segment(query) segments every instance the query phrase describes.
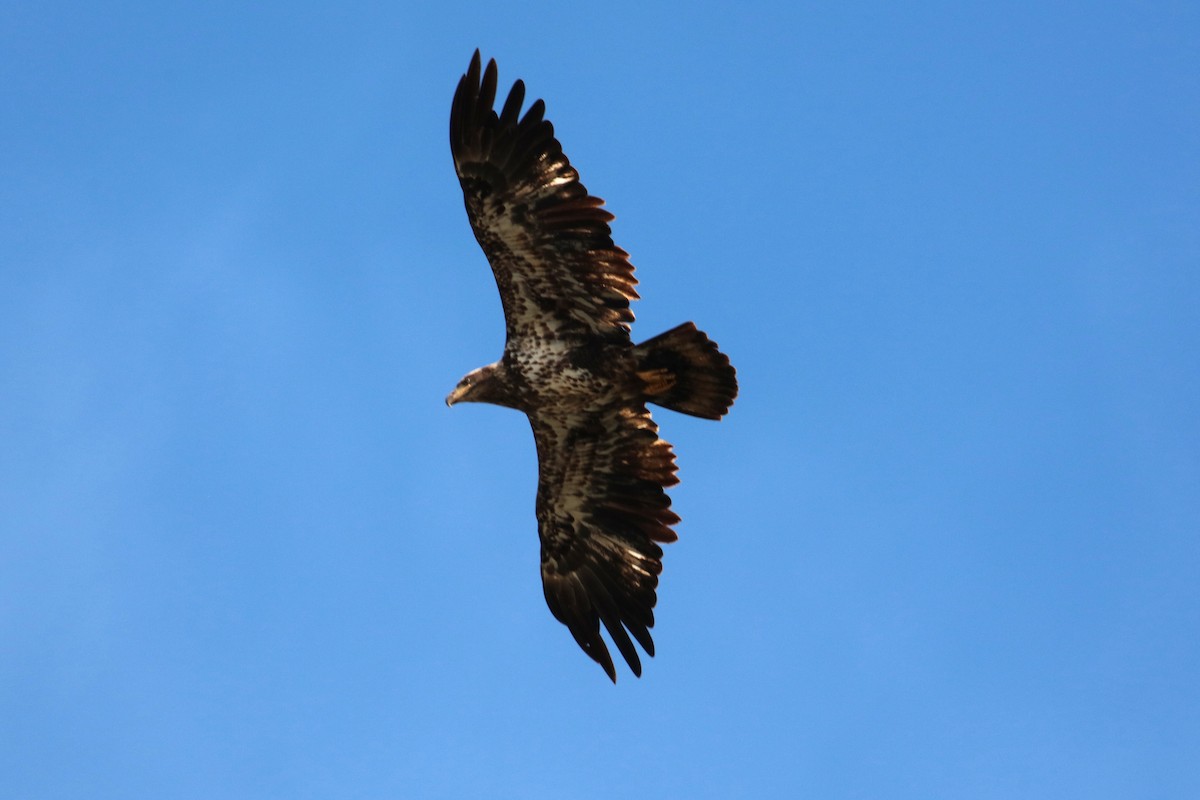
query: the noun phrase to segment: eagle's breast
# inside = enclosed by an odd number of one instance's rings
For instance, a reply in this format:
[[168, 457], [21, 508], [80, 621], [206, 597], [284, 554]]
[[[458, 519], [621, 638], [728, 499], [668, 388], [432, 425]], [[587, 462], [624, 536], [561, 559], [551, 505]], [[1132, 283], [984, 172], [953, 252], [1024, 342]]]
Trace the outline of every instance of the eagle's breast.
[[629, 346], [605, 346], [592, 339], [553, 339], [533, 338], [510, 343], [504, 357], [507, 369], [535, 406], [583, 410], [603, 408], [620, 398], [634, 399], [638, 390], [631, 378], [634, 374], [632, 351]]

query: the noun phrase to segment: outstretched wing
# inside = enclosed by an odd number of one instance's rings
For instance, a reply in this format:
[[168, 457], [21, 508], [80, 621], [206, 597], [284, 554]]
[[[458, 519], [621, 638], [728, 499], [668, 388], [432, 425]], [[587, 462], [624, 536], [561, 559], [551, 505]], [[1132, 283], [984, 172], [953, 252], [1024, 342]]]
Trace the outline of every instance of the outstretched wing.
[[657, 436], [657, 428], [644, 405], [615, 404], [598, 413], [540, 410], [530, 415], [539, 457], [539, 483], [536, 508], [541, 544], [541, 568], [546, 601], [555, 617], [569, 628], [580, 647], [603, 668], [615, 683], [616, 675], [610, 654], [598, 631], [601, 621], [635, 675], [641, 675], [641, 663], [629, 634], [653, 657], [654, 645], [650, 635], [662, 554], [661, 544], [678, 538], [670, 526], [679, 521], [663, 488], [678, 483], [671, 445]]
[[609, 222], [612, 218], [600, 199], [589, 195], [555, 137], [552, 124], [543, 118], [545, 107], [541, 99], [533, 103], [523, 117], [519, 117], [525, 91], [523, 81], [516, 81], [499, 115], [493, 108], [498, 80], [495, 60], [489, 61], [481, 80], [481, 56], [477, 50], [454, 95], [450, 124], [451, 149], [471, 225], [493, 269], [503, 303], [509, 340], [529, 336], [546, 338], [579, 333], [627, 340], [632, 314], [629, 305], [636, 297], [634, 273], [626, 252], [613, 244]]

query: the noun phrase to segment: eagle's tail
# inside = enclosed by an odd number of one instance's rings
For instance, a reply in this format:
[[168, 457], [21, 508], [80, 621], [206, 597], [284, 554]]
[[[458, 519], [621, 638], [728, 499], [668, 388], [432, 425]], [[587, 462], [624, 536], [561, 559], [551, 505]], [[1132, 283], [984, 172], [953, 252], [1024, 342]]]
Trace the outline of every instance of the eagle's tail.
[[735, 371], [729, 360], [708, 337], [690, 321], [639, 344], [634, 348], [639, 376], [645, 384], [644, 395], [646, 400], [673, 410], [698, 417], [717, 420], [727, 413], [737, 394], [738, 389]]

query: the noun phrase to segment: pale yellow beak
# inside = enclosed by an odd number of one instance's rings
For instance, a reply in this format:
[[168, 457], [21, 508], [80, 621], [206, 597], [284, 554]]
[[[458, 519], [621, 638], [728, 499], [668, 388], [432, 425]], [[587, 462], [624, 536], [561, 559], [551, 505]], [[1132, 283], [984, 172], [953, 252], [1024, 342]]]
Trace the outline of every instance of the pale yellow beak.
[[446, 397], [445, 401], [447, 406], [449, 407], [453, 406], [456, 402], [460, 401], [467, 391], [469, 387], [466, 385], [459, 385]]

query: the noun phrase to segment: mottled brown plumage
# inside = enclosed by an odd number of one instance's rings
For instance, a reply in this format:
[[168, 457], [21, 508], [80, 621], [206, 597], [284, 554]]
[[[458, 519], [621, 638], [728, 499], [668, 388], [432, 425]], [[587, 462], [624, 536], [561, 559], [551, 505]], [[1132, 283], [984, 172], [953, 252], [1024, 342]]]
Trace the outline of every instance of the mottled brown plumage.
[[521, 115], [525, 91], [522, 81], [516, 81], [498, 114], [494, 108], [498, 78], [494, 60], [484, 70], [477, 50], [454, 95], [450, 124], [451, 149], [472, 228], [493, 269], [505, 313], [507, 339], [501, 360], [464, 376], [446, 402], [488, 402], [520, 410], [529, 417], [539, 455], [539, 481], [536, 506], [545, 599], [554, 616], [568, 627], [580, 647], [616, 681], [612, 659], [599, 631], [601, 622], [635, 675], [642, 672], [634, 640], [652, 657], [652, 629], [663, 543], [674, 541], [676, 517], [664, 489], [678, 481], [672, 447], [660, 437], [645, 405], [649, 402], [703, 418], [720, 419], [738, 394], [735, 373], [727, 358], [690, 322], [635, 346], [629, 335], [636, 281], [626, 252], [613, 244], [603, 200], [589, 195], [564, 153], [538, 99]]

